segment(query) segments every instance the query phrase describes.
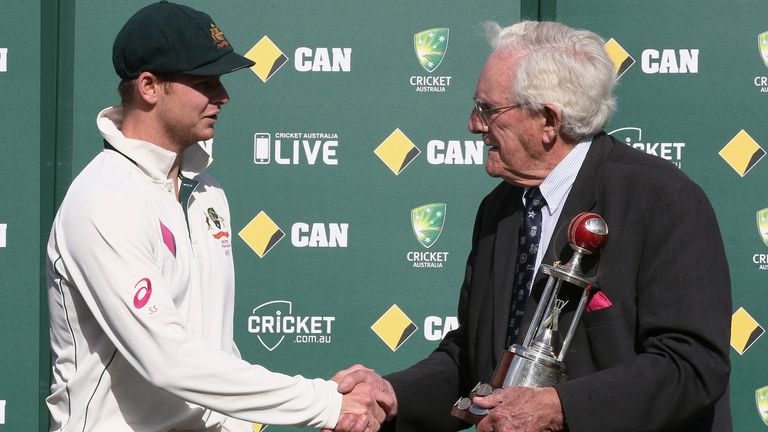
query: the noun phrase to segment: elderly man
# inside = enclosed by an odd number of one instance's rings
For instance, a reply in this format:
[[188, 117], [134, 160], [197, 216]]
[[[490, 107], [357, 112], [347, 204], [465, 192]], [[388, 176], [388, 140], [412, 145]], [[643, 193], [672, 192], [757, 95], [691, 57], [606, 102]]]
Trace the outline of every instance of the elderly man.
[[[469, 426], [449, 415], [452, 404], [461, 396], [466, 396], [477, 382], [489, 382], [503, 350], [524, 336], [546, 279], [538, 265], [570, 257], [565, 228], [577, 213], [590, 210], [603, 216], [611, 232], [597, 264], [587, 268], [601, 289], [578, 325], [566, 362], [569, 379], [547, 388], [513, 387], [473, 401], [481, 408], [492, 408], [477, 426], [482, 431], [728, 431], [732, 429], [728, 396], [729, 358], [728, 344], [731, 308], [729, 272], [715, 215], [703, 191], [671, 163], [630, 148], [601, 132], [615, 109], [612, 94], [615, 74], [598, 35], [551, 22], [521, 22], [506, 29], [492, 23], [486, 25], [493, 49], [479, 77], [468, 129], [482, 136], [489, 149], [486, 166], [487, 174], [504, 180], [481, 202], [474, 228], [472, 246], [459, 299], [459, 328], [449, 334], [431, 355], [409, 369], [382, 378], [359, 365], [337, 374], [342, 392], [363, 381], [396, 395], [395, 403], [387, 406], [392, 428], [400, 432], [451, 431]], [[568, 326], [574, 317], [575, 298], [562, 309], [560, 326]]]
[[196, 142], [212, 138], [216, 121], [229, 97], [219, 76], [254, 64], [237, 53], [209, 15], [184, 6], [164, 1], [143, 8], [127, 21], [114, 42], [113, 60], [123, 104], [103, 110], [96, 119], [106, 147], [73, 181], [55, 219], [48, 246], [48, 286], [53, 364], [53, 381], [47, 402], [51, 415], [50, 431], [219, 431], [252, 431], [251, 422], [314, 427], [332, 427], [373, 432], [385, 415], [365, 388], [340, 396], [335, 382], [278, 374], [242, 360], [233, 340], [234, 276], [230, 240], [231, 229], [228, 202], [220, 185], [204, 172], [212, 159]]

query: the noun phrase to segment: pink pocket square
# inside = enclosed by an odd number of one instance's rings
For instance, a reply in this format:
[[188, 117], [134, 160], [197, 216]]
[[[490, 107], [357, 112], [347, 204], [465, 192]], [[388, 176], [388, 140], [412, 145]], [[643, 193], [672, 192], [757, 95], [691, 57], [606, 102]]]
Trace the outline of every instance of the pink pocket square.
[[586, 308], [588, 312], [596, 311], [602, 309], [612, 306], [612, 303], [602, 291], [598, 291], [593, 295]]

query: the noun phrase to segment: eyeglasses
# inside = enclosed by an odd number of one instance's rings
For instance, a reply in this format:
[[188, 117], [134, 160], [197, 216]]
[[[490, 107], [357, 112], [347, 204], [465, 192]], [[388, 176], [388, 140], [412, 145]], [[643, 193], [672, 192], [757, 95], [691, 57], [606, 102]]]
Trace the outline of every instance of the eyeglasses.
[[491, 106], [483, 102], [481, 102], [475, 99], [474, 102], [474, 110], [476, 110], [480, 117], [483, 122], [486, 126], [490, 124], [490, 116], [496, 113], [507, 110], [517, 108], [524, 106], [524, 104], [515, 104], [506, 106], [496, 107]]

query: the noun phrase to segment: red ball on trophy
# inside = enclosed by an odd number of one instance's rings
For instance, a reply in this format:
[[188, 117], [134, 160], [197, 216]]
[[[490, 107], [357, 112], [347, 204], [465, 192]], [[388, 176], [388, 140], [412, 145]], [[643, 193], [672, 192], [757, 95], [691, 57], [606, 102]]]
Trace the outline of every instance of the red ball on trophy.
[[571, 221], [568, 231], [568, 239], [569, 243], [572, 247], [582, 249], [585, 254], [592, 254], [601, 249], [607, 240], [608, 232], [608, 228], [604, 219], [599, 214], [588, 212], [582, 212], [575, 216]]

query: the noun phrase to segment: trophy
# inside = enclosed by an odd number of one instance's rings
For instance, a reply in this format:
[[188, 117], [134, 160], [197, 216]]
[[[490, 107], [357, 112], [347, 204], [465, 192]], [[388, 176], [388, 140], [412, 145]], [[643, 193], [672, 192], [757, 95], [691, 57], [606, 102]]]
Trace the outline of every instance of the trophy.
[[[451, 414], [468, 422], [478, 424], [489, 410], [481, 408], [472, 403], [471, 398], [478, 396], [486, 396], [508, 386], [550, 387], [567, 379], [564, 358], [575, 333], [577, 325], [589, 299], [590, 291], [596, 287], [591, 280], [585, 277], [581, 270], [581, 263], [584, 256], [593, 254], [600, 250], [607, 239], [608, 228], [603, 218], [595, 213], [583, 212], [572, 218], [568, 228], [568, 241], [574, 253], [570, 261], [563, 265], [559, 261], [550, 265], [542, 264], [541, 269], [549, 277], [522, 345], [514, 344], [504, 352], [490, 383], [478, 383], [468, 397], [462, 397], [452, 406]], [[564, 282], [580, 287], [582, 293], [573, 318], [563, 340], [562, 345], [558, 344], [557, 337], [560, 313], [567, 301], [557, 298]]]

